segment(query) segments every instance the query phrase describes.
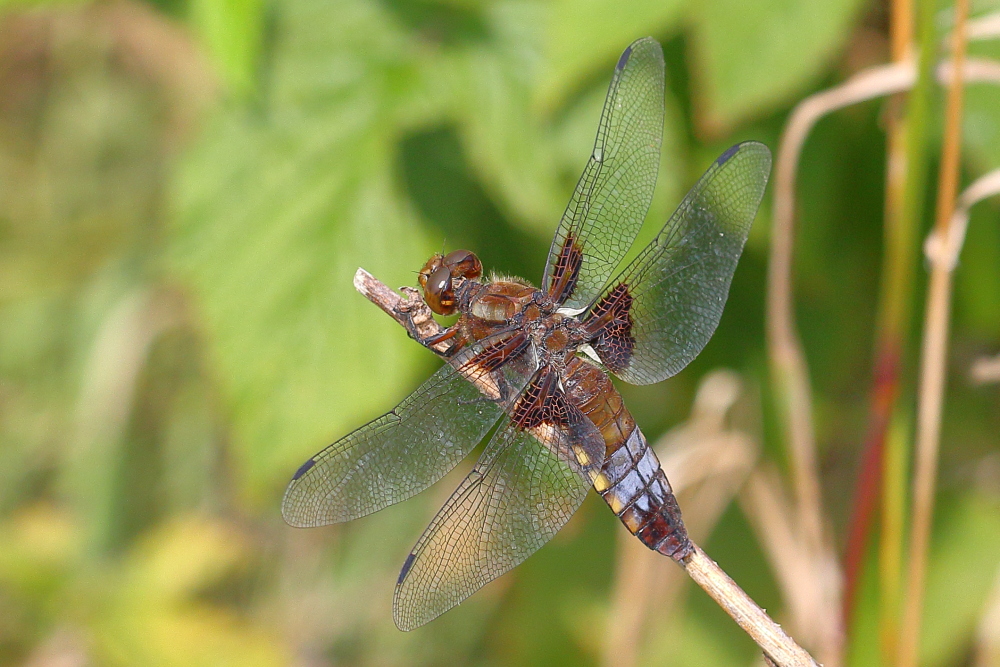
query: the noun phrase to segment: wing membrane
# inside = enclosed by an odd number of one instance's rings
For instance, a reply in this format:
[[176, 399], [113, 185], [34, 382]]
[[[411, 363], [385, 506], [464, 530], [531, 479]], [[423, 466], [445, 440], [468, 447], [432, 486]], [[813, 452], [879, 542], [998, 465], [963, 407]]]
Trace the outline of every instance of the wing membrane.
[[341, 522], [364, 516], [411, 497], [440, 479], [470, 453], [503, 414], [502, 405], [520, 393], [530, 376], [527, 359], [498, 359], [498, 351], [509, 350], [514, 335], [487, 340], [481, 345], [459, 354], [392, 410], [327, 447], [300, 467], [287, 489], [282, 504], [282, 513], [286, 522], [296, 527], [309, 527]]
[[610, 285], [588, 316], [587, 325], [595, 336], [592, 346], [610, 370], [627, 382], [640, 385], [658, 382], [679, 372], [701, 351], [714, 332], [723, 311], [734, 271], [765, 189], [771, 165], [770, 151], [761, 143], [746, 142], [731, 148], [718, 158], [687, 195], [656, 238]]
[[[430, 621], [457, 604], [490, 581], [513, 568], [547, 542], [576, 512], [592, 484], [591, 475], [598, 472], [603, 461], [604, 441], [597, 429], [576, 407], [562, 401], [555, 410], [559, 416], [523, 431], [512, 419], [496, 432], [476, 465], [426, 529], [403, 566], [394, 597], [394, 619], [399, 629], [408, 630]], [[546, 400], [545, 392], [532, 392], [533, 385], [524, 393], [531, 405], [542, 405]], [[529, 412], [515, 408], [512, 413], [530, 421]]]
[[594, 148], [555, 234], [544, 273], [542, 288], [559, 303], [571, 308], [585, 307], [595, 300], [630, 247], [650, 206], [658, 171], [664, 116], [664, 63], [660, 45], [650, 37], [635, 42], [625, 50], [615, 70], [604, 105]]

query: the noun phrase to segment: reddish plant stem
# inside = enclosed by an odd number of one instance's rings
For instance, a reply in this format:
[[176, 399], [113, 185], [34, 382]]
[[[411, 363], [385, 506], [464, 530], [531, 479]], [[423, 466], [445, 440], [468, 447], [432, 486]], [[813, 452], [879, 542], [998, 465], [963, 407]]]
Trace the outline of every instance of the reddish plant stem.
[[899, 393], [901, 358], [899, 347], [886, 340], [887, 345], [879, 350], [873, 386], [870, 413], [862, 456], [860, 460], [844, 557], [845, 586], [843, 604], [843, 628], [850, 628], [858, 587], [872, 529], [873, 518], [880, 505], [884, 461], [885, 443], [891, 418]]
[[[849, 633], [861, 575], [873, 530], [874, 516], [880, 506], [884, 483], [886, 439], [897, 407], [912, 310], [915, 273], [918, 255], [919, 206], [915, 205], [916, 184], [922, 181], [923, 151], [922, 142], [912, 140], [911, 132], [922, 127], [919, 117], [927, 95], [919, 88], [910, 96], [897, 95], [892, 101], [887, 118], [884, 232], [885, 241], [873, 361], [873, 383], [870, 398], [869, 418], [860, 458], [844, 557], [845, 582], [842, 611], [844, 627]], [[892, 0], [890, 4], [890, 41], [892, 62], [899, 63], [911, 58], [914, 50], [915, 13], [912, 0]], [[922, 54], [926, 65], [929, 54]]]

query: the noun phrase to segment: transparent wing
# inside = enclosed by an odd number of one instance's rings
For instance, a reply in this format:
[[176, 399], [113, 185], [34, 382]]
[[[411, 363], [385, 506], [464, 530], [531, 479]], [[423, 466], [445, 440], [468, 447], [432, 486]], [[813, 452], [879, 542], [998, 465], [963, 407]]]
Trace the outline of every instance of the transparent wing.
[[746, 142], [732, 147], [719, 157], [686, 196], [657, 237], [610, 284], [588, 315], [585, 323], [594, 337], [590, 344], [607, 367], [625, 381], [638, 385], [658, 382], [679, 372], [701, 351], [714, 332], [723, 311], [734, 271], [765, 189], [771, 166], [771, 153], [762, 143]]
[[[461, 602], [485, 584], [515, 567], [549, 540], [568, 521], [582, 503], [603, 460], [605, 442], [595, 427], [577, 408], [556, 399], [558, 415], [525, 430], [517, 425], [524, 422], [524, 411], [512, 410], [512, 419], [496, 432], [476, 465], [429, 525], [404, 563], [394, 595], [394, 620], [399, 628], [406, 631], [426, 623]], [[524, 393], [529, 405], [551, 403], [542, 392], [532, 392], [533, 385]]]
[[650, 37], [635, 41], [624, 51], [616, 67], [605, 102], [594, 148], [555, 234], [544, 273], [542, 288], [559, 303], [570, 308], [583, 308], [595, 300], [632, 244], [650, 205], [657, 176], [664, 119], [664, 62], [660, 45]]
[[520, 393], [531, 374], [524, 356], [517, 335], [488, 340], [459, 354], [392, 410], [327, 447], [300, 467], [287, 488], [282, 505], [283, 518], [292, 526], [311, 527], [346, 521], [366, 515], [411, 497], [440, 479], [470, 453], [502, 415], [504, 401]]

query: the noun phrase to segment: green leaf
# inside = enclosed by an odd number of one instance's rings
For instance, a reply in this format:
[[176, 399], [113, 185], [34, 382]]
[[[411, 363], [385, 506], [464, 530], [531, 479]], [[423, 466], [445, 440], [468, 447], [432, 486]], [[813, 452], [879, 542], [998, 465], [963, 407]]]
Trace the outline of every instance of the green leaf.
[[965, 653], [1000, 565], [1000, 516], [996, 499], [970, 494], [957, 500], [955, 504], [941, 509], [928, 564], [921, 649], [921, 664], [931, 666], [956, 664]]
[[558, 0], [551, 4], [549, 26], [545, 48], [545, 65], [536, 93], [540, 106], [544, 109], [552, 109], [586, 77], [601, 74], [600, 67], [614, 60], [626, 46], [636, 39], [649, 34], [661, 34], [677, 24], [684, 4], [683, 0], [636, 0], [624, 3], [613, 0]]
[[[997, 85], [993, 82], [986, 83], [972, 83], [966, 86], [963, 125], [963, 138], [968, 150], [968, 155], [978, 171], [985, 171], [996, 168], [1000, 161], [1000, 107], [997, 103]], [[996, 40], [975, 41], [969, 44], [969, 58], [1000, 60], [1000, 44]]]
[[540, 238], [551, 232], [568, 197], [560, 186], [554, 153], [555, 148], [548, 120], [531, 108], [533, 88], [539, 69], [542, 34], [546, 15], [542, 3], [509, 1], [492, 4], [483, 19], [492, 39], [475, 43], [456, 52], [443, 73], [449, 88], [451, 113], [470, 163], [487, 191], [512, 221], [536, 232]]
[[[573, 5], [557, 6], [546, 13], [533, 3], [499, 3], [489, 17], [496, 41], [471, 48], [453, 61], [449, 69], [456, 122], [471, 164], [485, 185], [511, 219], [534, 232], [547, 243], [593, 147], [603, 101], [619, 54], [635, 37], [650, 31], [648, 23], [656, 19], [665, 22], [670, 12], [641, 5], [624, 13], [618, 37], [599, 42], [597, 52], [588, 52], [588, 31], [581, 32], [587, 22], [577, 19], [575, 27], [561, 24], [573, 11]], [[676, 192], [681, 174], [677, 158], [682, 142], [682, 118], [668, 92], [662, 166], [669, 167], [660, 172], [666, 187], [658, 188], [651, 211], [660, 227], [676, 202]], [[558, 112], [545, 106], [558, 105], [584, 74], [593, 74], [595, 81]], [[579, 51], [556, 45], [559, 39], [579, 44]], [[549, 35], [540, 29], [541, 25], [550, 25], [556, 40], [548, 46]], [[556, 70], [569, 77], [563, 86], [552, 78]]]
[[354, 291], [351, 279], [359, 264], [390, 285], [414, 284], [414, 274], [430, 253], [429, 244], [395, 181], [395, 143], [401, 129], [427, 107], [409, 97], [426, 64], [378, 5], [351, 1], [290, 0], [281, 6], [270, 106], [260, 115], [236, 106], [220, 117], [181, 169], [176, 182], [176, 224], [173, 229], [172, 263], [193, 289], [237, 437], [233, 451], [244, 493], [272, 498], [302, 460], [401, 397], [413, 379], [421, 352], [399, 326]]
[[189, 20], [215, 64], [217, 70], [232, 91], [236, 93], [248, 93], [254, 88], [263, 39], [265, 4], [263, 0], [189, 0]]
[[568, 198], [559, 181], [553, 138], [543, 119], [530, 111], [530, 80], [518, 63], [508, 55], [489, 49], [482, 49], [470, 53], [456, 65], [456, 88], [459, 92], [455, 111], [460, 135], [470, 160], [488, 190], [500, 203], [512, 219], [528, 226], [542, 238], [553, 229]]
[[739, 0], [707, 0], [692, 4], [694, 27], [692, 70], [696, 81], [694, 86], [701, 130], [720, 135], [745, 118], [759, 116], [781, 104], [791, 102], [827, 68], [850, 34], [850, 29], [860, 4], [859, 0], [818, 0], [811, 2], [796, 0], [760, 0], [752, 3]]

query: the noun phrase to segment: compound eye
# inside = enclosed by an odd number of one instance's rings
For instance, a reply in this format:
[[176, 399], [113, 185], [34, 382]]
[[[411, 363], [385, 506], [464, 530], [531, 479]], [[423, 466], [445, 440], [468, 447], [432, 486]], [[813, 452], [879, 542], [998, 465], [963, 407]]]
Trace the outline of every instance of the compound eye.
[[424, 300], [433, 312], [443, 315], [449, 315], [455, 312], [455, 306], [451, 272], [447, 266], [440, 266], [428, 275], [425, 281], [424, 290]]
[[473, 279], [479, 278], [482, 274], [482, 266], [480, 261], [476, 255], [470, 251], [466, 250], [455, 250], [443, 258], [443, 265], [450, 267], [452, 276]]
[[442, 266], [442, 255], [438, 254], [434, 254], [425, 264], [423, 268], [419, 271], [418, 278], [418, 282], [421, 288], [426, 288], [429, 276], [436, 270]]

